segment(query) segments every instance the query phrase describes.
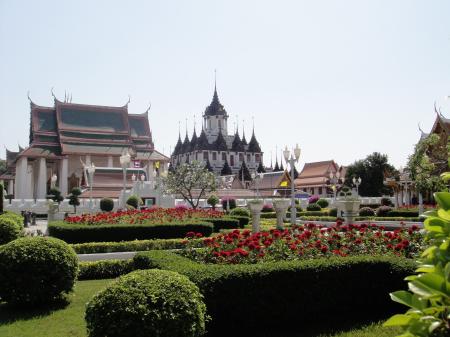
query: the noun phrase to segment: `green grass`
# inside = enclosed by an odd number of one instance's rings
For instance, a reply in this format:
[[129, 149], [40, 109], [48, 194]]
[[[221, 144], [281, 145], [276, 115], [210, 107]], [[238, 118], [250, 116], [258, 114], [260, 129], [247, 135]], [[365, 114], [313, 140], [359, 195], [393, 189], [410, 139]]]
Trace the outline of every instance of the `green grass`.
[[84, 319], [85, 306], [92, 296], [107, 285], [112, 280], [93, 280], [89, 281], [82, 281], [76, 282], [74, 291], [69, 297], [70, 303], [64, 307], [62, 303], [59, 307], [28, 311], [12, 308], [5, 303], [0, 304], [0, 336], [7, 337], [86, 337], [86, 325]]
[[[75, 287], [74, 291], [69, 297], [71, 303], [64, 305], [62, 304], [58, 307], [27, 311], [12, 308], [4, 303], [0, 304], [0, 336], [7, 337], [86, 337], [86, 325], [84, 319], [85, 306], [92, 296], [113, 280], [103, 280], [77, 281]], [[399, 329], [383, 328], [379, 323], [370, 325], [360, 328], [356, 328], [349, 331], [331, 334], [320, 334], [319, 337], [393, 337], [401, 333]], [[315, 333], [308, 334], [303, 332], [283, 334], [260, 334], [261, 337], [318, 337]]]

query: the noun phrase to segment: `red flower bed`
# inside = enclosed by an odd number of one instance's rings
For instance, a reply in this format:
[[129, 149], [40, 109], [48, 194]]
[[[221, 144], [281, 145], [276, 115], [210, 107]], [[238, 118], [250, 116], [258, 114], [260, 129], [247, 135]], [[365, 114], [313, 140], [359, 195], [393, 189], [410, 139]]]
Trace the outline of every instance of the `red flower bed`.
[[88, 214], [77, 216], [67, 217], [65, 221], [68, 223], [77, 224], [87, 224], [91, 225], [108, 224], [114, 224], [118, 223], [125, 224], [138, 224], [165, 223], [185, 221], [190, 219], [207, 218], [220, 218], [225, 214], [219, 211], [207, 210], [196, 210], [185, 208], [171, 208], [167, 209], [163, 208], [153, 207], [153, 208], [142, 210], [135, 210], [99, 213], [95, 214]]
[[204, 239], [203, 244], [204, 249], [199, 250], [193, 248], [191, 239], [196, 237], [195, 233], [190, 233], [182, 254], [198, 261], [210, 263], [256, 263], [262, 261], [275, 261], [301, 259], [329, 256], [344, 256], [362, 254], [380, 255], [391, 254], [412, 258], [417, 256], [422, 249], [423, 237], [417, 226], [398, 229], [394, 231], [385, 231], [382, 226], [370, 225], [342, 225], [338, 223], [332, 227], [323, 227], [313, 224], [294, 226], [283, 231], [273, 230], [253, 234], [248, 230], [235, 230], [229, 233], [224, 233], [214, 237]]

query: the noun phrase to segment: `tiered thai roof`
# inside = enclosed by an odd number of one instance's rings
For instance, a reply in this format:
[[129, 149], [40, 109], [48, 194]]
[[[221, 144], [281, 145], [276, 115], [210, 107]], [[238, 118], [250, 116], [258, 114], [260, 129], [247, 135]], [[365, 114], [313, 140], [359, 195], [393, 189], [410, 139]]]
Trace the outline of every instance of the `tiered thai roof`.
[[78, 104], [66, 101], [62, 102], [55, 98], [53, 107], [40, 106], [30, 101], [31, 118], [30, 137], [30, 146], [19, 154], [20, 156], [35, 157], [58, 157], [69, 154], [120, 155], [124, 149], [131, 149], [138, 157], [147, 156], [154, 150], [154, 146], [148, 120], [148, 110], [142, 114], [128, 114], [128, 104], [120, 107], [101, 106], [97, 105]]
[[227, 151], [228, 149], [228, 147], [225, 139], [222, 133], [222, 130], [220, 130], [218, 136], [212, 145], [212, 149], [216, 151]]
[[198, 138], [196, 134], [196, 131], [194, 127], [193, 135], [190, 142], [191, 146], [191, 150], [193, 151], [196, 147], [196, 145]]
[[20, 150], [24, 150], [19, 146], [19, 150], [18, 152], [6, 150], [6, 170], [0, 175], [0, 179], [3, 180], [10, 180], [14, 179], [15, 175], [15, 166], [16, 166], [15, 162], [17, 157], [20, 152]]
[[186, 133], [185, 138], [182, 145], [182, 153], [186, 153], [191, 152], [191, 146], [189, 138], [187, 132]]
[[197, 140], [195, 150], [201, 151], [204, 150], [209, 150], [211, 146], [210, 145], [207, 138], [206, 134], [203, 128], [202, 129], [201, 133]]
[[182, 145], [181, 136], [179, 133], [179, 137], [176, 145], [173, 152], [173, 155], [177, 155], [181, 153], [182, 153]]
[[326, 185], [329, 179], [329, 174], [330, 172], [334, 173], [338, 171], [338, 167], [334, 160], [330, 160], [326, 161], [322, 161], [318, 162], [306, 163], [305, 164], [297, 179], [295, 181], [296, 186], [303, 188], [306, 187], [310, 187], [321, 186]]

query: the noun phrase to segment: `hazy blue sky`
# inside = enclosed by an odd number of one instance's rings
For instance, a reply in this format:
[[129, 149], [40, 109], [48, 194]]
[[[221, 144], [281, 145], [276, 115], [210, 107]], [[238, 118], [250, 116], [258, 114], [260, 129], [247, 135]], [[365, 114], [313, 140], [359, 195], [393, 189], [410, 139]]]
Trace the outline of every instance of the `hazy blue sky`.
[[403, 165], [419, 137], [417, 123], [427, 132], [434, 121], [433, 101], [438, 100], [450, 118], [450, 102], [441, 99], [450, 92], [450, 1], [363, 1], [92, 1], [38, 1], [0, 0], [0, 143], [13, 150], [28, 144], [29, 110], [27, 90], [38, 105], [53, 105], [50, 88], [63, 100], [65, 89], [73, 94], [73, 102], [103, 105], [124, 105], [131, 94], [130, 113], [142, 113], [151, 100], [150, 122], [156, 147], [167, 154], [177, 141], [179, 120], [185, 134], [185, 118], [191, 135], [195, 113], [200, 127], [200, 116], [212, 99], [215, 67], [219, 97], [230, 115], [230, 127], [238, 116], [240, 129], [244, 118], [247, 137], [251, 134], [251, 120], [254, 115], [256, 135], [265, 153], [265, 163], [270, 163], [270, 153], [285, 146], [299, 143], [303, 151], [300, 163], [334, 159], [340, 164], [348, 164], [374, 151], [385, 152], [396, 166]]

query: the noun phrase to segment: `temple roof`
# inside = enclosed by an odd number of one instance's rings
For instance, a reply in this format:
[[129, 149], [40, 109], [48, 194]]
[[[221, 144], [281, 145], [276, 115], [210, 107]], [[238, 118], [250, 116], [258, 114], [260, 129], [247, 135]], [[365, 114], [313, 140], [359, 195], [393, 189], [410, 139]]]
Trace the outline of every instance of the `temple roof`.
[[228, 147], [225, 139], [222, 133], [222, 130], [220, 130], [217, 138], [212, 145], [212, 149], [218, 151], [227, 151], [228, 149]]
[[176, 145], [174, 149], [173, 154], [174, 156], [180, 154], [182, 151], [182, 145], [181, 136], [179, 133], [179, 137]]
[[185, 139], [182, 145], [182, 151], [183, 153], [187, 153], [191, 151], [191, 147], [190, 140], [189, 140], [187, 132], [186, 131]]
[[197, 140], [195, 150], [209, 150], [211, 146], [210, 145], [207, 138], [206, 134], [203, 128], [202, 129], [201, 134]]
[[236, 131], [232, 144], [231, 149], [233, 151], [240, 152], [244, 152], [245, 150], [245, 149], [244, 145], [239, 136], [238, 132]]
[[207, 116], [215, 116], [222, 115], [227, 116], [227, 113], [223, 106], [220, 102], [218, 96], [217, 91], [215, 85], [213, 98], [211, 103], [205, 110], [204, 115]]

